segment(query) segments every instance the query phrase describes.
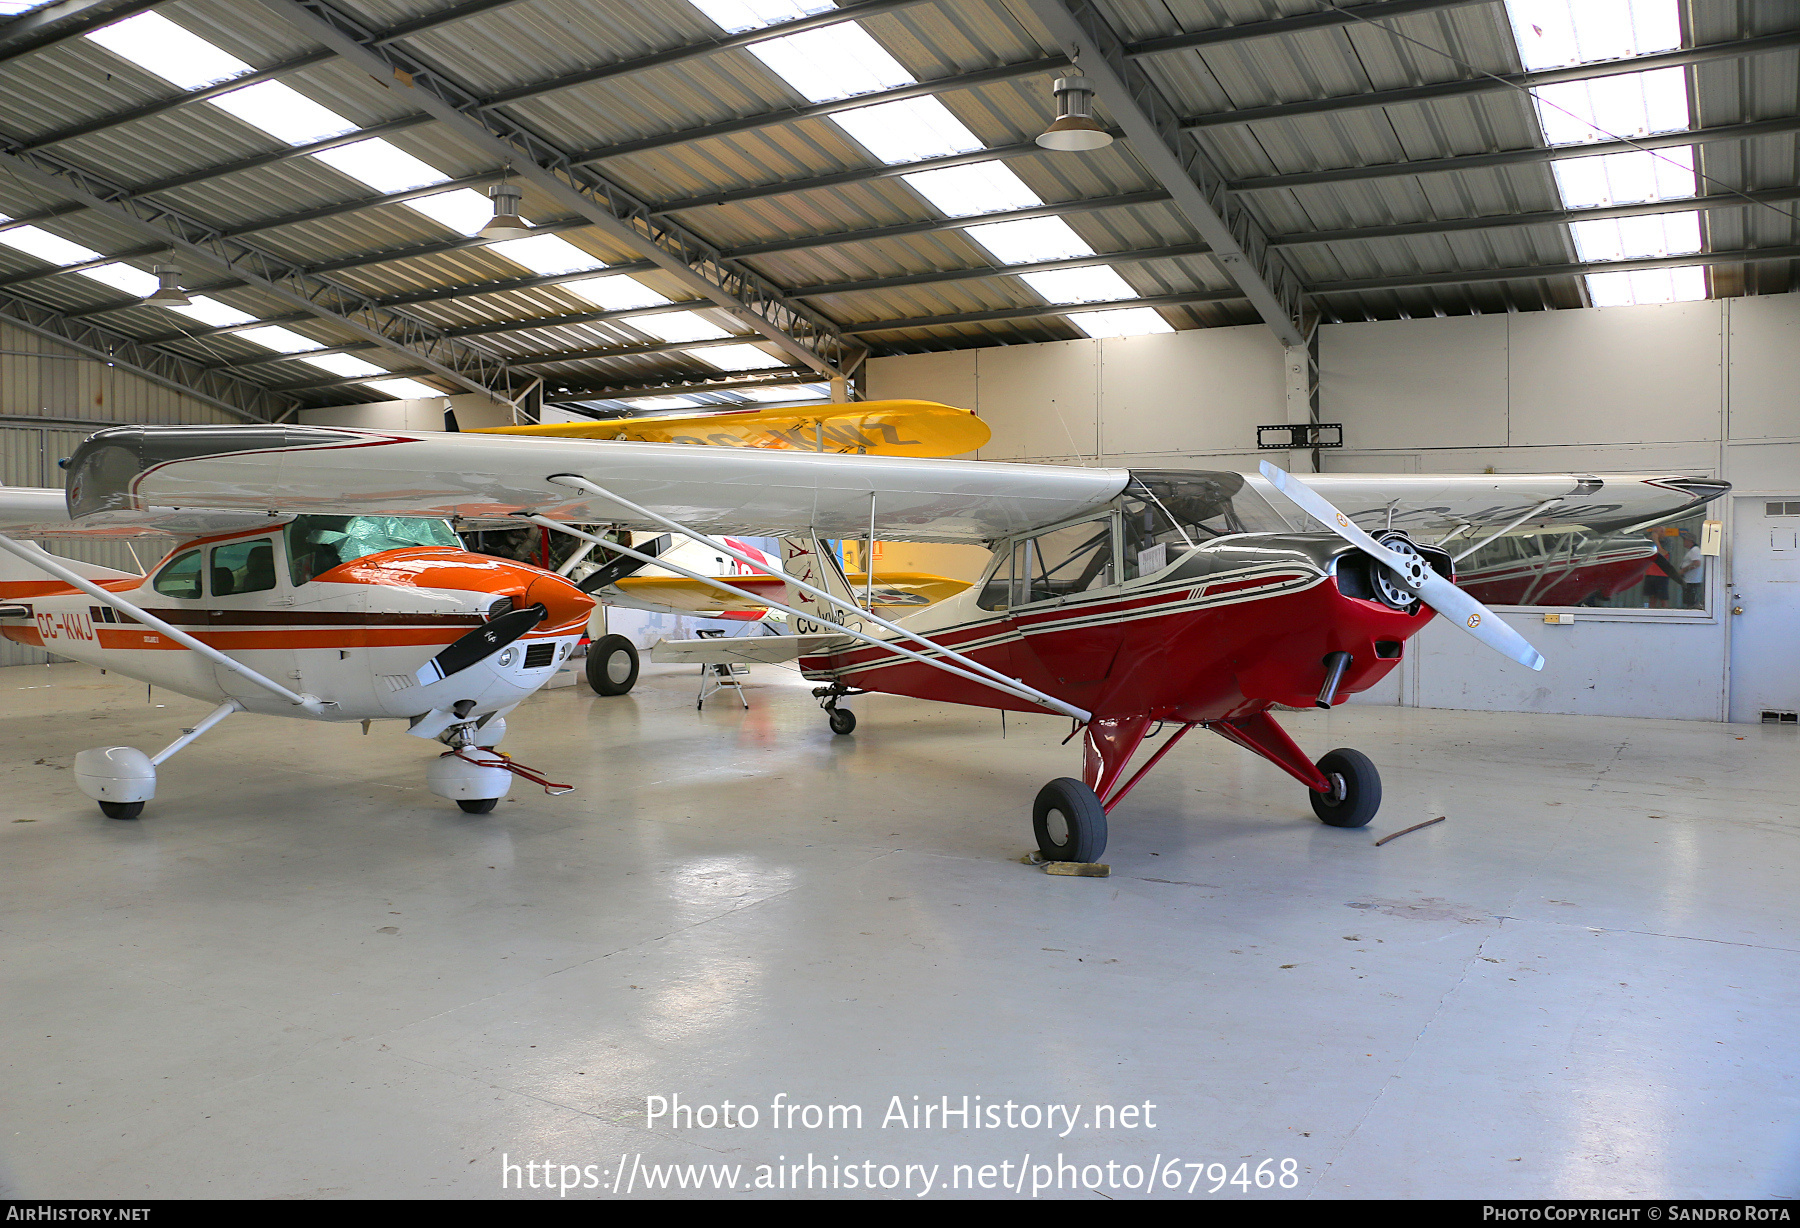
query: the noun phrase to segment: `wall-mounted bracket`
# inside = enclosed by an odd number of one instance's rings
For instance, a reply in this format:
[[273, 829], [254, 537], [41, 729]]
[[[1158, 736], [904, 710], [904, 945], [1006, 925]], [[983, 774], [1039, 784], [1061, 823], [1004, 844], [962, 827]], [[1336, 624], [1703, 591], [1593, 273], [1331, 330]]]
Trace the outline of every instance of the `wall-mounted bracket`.
[[1295, 423], [1291, 424], [1263, 425], [1257, 428], [1259, 450], [1343, 448], [1343, 427], [1341, 423]]

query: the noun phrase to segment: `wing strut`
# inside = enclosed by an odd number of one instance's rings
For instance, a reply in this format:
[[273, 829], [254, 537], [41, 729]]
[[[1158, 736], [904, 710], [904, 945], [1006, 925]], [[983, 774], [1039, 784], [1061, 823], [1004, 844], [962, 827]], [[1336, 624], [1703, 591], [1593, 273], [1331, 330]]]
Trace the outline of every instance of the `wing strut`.
[[0, 535], [0, 548], [146, 625], [223, 668], [317, 716], [336, 703], [290, 690], [189, 634], [180, 630], [54, 561], [54, 557], [43, 551], [30, 551], [4, 535]]
[[[847, 611], [910, 638], [924, 647], [980, 672], [974, 673], [841, 624], [834, 629], [846, 636], [888, 650], [962, 678], [1040, 705], [1084, 723], [1090, 719], [1091, 714], [1019, 682], [938, 644], [784, 574], [783, 579]], [[740, 596], [804, 620], [815, 621], [815, 616], [735, 587], [719, 578], [707, 576], [662, 558], [646, 555], [617, 543], [605, 541], [543, 516], [522, 517], [542, 526], [586, 540], [600, 540], [609, 549], [661, 566], [736, 596]], [[642, 514], [769, 575], [767, 567], [731, 548], [608, 493], [584, 479], [573, 479], [594, 492], [637, 514]], [[568, 474], [550, 480], [570, 482]]]

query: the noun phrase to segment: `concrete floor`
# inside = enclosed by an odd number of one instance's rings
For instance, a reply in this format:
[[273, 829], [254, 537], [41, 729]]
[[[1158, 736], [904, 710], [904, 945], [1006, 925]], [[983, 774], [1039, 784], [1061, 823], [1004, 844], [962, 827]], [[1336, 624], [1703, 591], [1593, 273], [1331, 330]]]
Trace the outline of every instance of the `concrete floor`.
[[[1016, 1182], [1100, 1180], [1114, 1199], [1147, 1168], [1197, 1194], [1348, 1197], [1793, 1196], [1800, 1193], [1794, 1029], [1800, 958], [1795, 891], [1800, 761], [1792, 728], [1356, 707], [1285, 718], [1310, 752], [1356, 745], [1382, 765], [1387, 801], [1369, 830], [1324, 828], [1289, 778], [1221, 740], [1196, 732], [1114, 815], [1109, 880], [1052, 877], [1021, 863], [1035, 789], [1078, 764], [1062, 721], [993, 714], [869, 696], [853, 738], [834, 738], [795, 674], [759, 666], [746, 713], [725, 698], [696, 714], [692, 668], [650, 667], [632, 696], [599, 700], [583, 687], [540, 694], [513, 716], [507, 750], [579, 788], [556, 799], [522, 787], [490, 817], [468, 817], [423, 790], [427, 746], [404, 735], [238, 716], [172, 761], [142, 821], [110, 822], [75, 791], [68, 768], [78, 749], [113, 742], [157, 749], [202, 707], [73, 665], [0, 670], [0, 991], [0, 1058], [6, 1066], [0, 1197], [501, 1197], [503, 1181], [595, 1184], [568, 1196], [642, 1195], [662, 1163], [741, 1165], [740, 1188], [812, 1155], [814, 1184], [873, 1176], [882, 1197], [918, 1196], [924, 1180]], [[888, 1109], [964, 1098], [1016, 1113], [1010, 1130], [883, 1125]], [[758, 1107], [755, 1128], [645, 1122], [650, 1096]], [[811, 1128], [770, 1119], [783, 1104], [861, 1106], [863, 1127]], [[1070, 1105], [1076, 1128], [1026, 1128], [1024, 1106]], [[1148, 1104], [1133, 1124], [1094, 1128], [1093, 1107]], [[1449, 821], [1376, 848], [1373, 838], [1442, 813]]]

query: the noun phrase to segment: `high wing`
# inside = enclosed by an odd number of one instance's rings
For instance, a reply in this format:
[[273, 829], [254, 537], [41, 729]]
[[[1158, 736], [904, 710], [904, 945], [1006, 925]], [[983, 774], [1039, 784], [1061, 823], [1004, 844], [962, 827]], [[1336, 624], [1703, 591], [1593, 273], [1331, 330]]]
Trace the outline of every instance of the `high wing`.
[[1485, 531], [1526, 527], [1547, 532], [1620, 532], [1666, 520], [1714, 499], [1730, 488], [1726, 482], [1702, 477], [1650, 473], [1600, 476], [1575, 474], [1388, 475], [1306, 474], [1303, 481], [1366, 530], [1405, 529], [1426, 541], [1479, 540]]
[[705, 533], [860, 539], [874, 526], [876, 538], [924, 542], [985, 542], [1103, 508], [1126, 487], [1126, 470], [586, 440], [447, 433], [417, 434], [300, 426], [168, 428], [110, 427], [84, 441], [69, 462], [70, 509], [84, 523], [130, 523], [151, 506], [222, 512], [376, 514], [493, 519], [524, 511], [567, 523], [606, 524], [659, 533], [666, 526], [626, 512], [604, 496], [578, 493], [552, 478], [573, 475]]
[[794, 408], [740, 410], [727, 413], [645, 417], [471, 429], [467, 433], [562, 439], [584, 439], [938, 458], [968, 453], [988, 443], [992, 431], [974, 412], [933, 402], [914, 400], [886, 400]]
[[714, 664], [738, 662], [749, 663], [781, 663], [805, 655], [821, 654], [852, 646], [857, 642], [849, 636], [829, 634], [804, 635], [736, 636], [718, 639], [660, 640], [650, 648], [652, 660], [659, 663]]
[[128, 538], [142, 536], [197, 537], [255, 527], [268, 522], [268, 515], [239, 512], [206, 513], [165, 507], [152, 507], [102, 523], [81, 522], [71, 519], [66, 492], [57, 488], [0, 487], [0, 532], [16, 538]]

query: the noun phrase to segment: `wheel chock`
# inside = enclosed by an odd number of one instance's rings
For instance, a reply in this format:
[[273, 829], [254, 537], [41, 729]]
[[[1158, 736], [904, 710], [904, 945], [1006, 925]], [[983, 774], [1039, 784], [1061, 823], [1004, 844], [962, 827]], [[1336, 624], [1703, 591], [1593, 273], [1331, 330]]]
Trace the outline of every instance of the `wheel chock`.
[[1086, 863], [1053, 861], [1044, 863], [1045, 873], [1056, 875], [1104, 878], [1110, 876], [1110, 866], [1105, 863]]

